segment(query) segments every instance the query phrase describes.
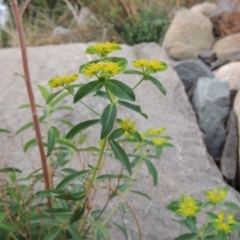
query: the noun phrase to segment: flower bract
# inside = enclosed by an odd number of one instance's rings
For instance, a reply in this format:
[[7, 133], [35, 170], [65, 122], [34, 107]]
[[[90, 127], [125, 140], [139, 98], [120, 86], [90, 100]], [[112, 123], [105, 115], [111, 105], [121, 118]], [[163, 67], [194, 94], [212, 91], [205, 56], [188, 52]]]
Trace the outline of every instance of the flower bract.
[[166, 132], [166, 129], [164, 128], [150, 128], [148, 131], [149, 134], [152, 135], [157, 135], [162, 134]]
[[136, 132], [136, 123], [130, 120], [130, 119], [127, 119], [123, 120], [120, 124], [121, 128], [125, 131]]
[[155, 138], [151, 141], [153, 142], [155, 146], [162, 146], [167, 143], [168, 143], [168, 139], [164, 138]]
[[133, 62], [133, 66], [137, 68], [141, 68], [146, 69], [152, 72], [164, 71], [168, 68], [167, 67], [166, 63], [162, 62], [159, 61], [155, 59], [153, 60], [144, 59], [140, 59], [138, 60], [137, 60]]
[[208, 200], [214, 204], [216, 204], [223, 201], [225, 198], [228, 192], [228, 189], [226, 188], [221, 188], [223, 189], [218, 188], [216, 189], [212, 189], [214, 190], [208, 191], [206, 192], [205, 195]]
[[117, 43], [113, 42], [107, 42], [105, 43], [99, 43], [89, 47], [87, 51], [87, 53], [92, 54], [96, 54], [94, 53], [101, 54], [99, 55], [105, 56], [110, 53], [117, 50], [120, 50], [121, 48]]

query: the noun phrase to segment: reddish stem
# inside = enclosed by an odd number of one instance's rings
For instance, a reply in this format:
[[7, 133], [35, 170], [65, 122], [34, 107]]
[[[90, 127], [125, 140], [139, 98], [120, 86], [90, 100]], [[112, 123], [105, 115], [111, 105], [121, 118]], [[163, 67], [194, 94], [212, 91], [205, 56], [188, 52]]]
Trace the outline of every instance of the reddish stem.
[[[10, 0], [18, 33], [21, 50], [23, 67], [24, 71], [25, 82], [28, 94], [33, 120], [35, 131], [37, 141], [40, 154], [42, 167], [43, 171], [45, 187], [45, 189], [50, 189], [50, 182], [48, 172], [47, 161], [42, 140], [41, 134], [38, 117], [35, 102], [34, 96], [31, 83], [29, 69], [27, 56], [26, 47], [23, 29], [22, 25], [22, 21], [19, 13], [17, 0]], [[51, 207], [51, 203], [49, 198], [48, 201], [48, 207]]]

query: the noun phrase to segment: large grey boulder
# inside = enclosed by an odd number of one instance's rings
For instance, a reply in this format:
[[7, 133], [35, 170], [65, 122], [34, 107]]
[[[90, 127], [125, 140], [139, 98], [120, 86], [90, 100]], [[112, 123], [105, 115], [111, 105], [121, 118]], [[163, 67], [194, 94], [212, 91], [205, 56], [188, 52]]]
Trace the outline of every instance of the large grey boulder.
[[[159, 183], [155, 188], [145, 166], [141, 169], [139, 178], [134, 189], [143, 191], [152, 196], [152, 201], [133, 195], [128, 195], [128, 199], [134, 209], [141, 226], [144, 240], [172, 240], [178, 235], [180, 230], [178, 225], [172, 221], [173, 216], [165, 207], [172, 201], [178, 199], [182, 193], [191, 195], [197, 198], [204, 199], [203, 191], [211, 189], [225, 184], [219, 171], [207, 153], [192, 107], [188, 100], [182, 83], [170, 65], [168, 70], [155, 75], [163, 84], [168, 92], [165, 98], [157, 88], [148, 81], [144, 81], [136, 90], [137, 104], [142, 105], [142, 111], [148, 114], [150, 120], [145, 120], [142, 116], [122, 108], [120, 112], [122, 117], [129, 117], [137, 122], [138, 130], [143, 131], [151, 127], [167, 127], [167, 132], [173, 139], [174, 148], [165, 150], [160, 161], [153, 161], [159, 172]], [[1, 69], [0, 80], [1, 87], [0, 102], [0, 118], [1, 128], [7, 128], [15, 133], [19, 127], [32, 119], [29, 109], [18, 110], [19, 105], [27, 103], [27, 96], [23, 80], [21, 76], [22, 72], [20, 49], [5, 49], [0, 51], [0, 66], [8, 66]], [[36, 86], [37, 84], [46, 85], [48, 80], [56, 75], [69, 74], [78, 72], [79, 66], [94, 58], [86, 54], [85, 50], [89, 44], [70, 44], [66, 45], [35, 47], [28, 48], [30, 71], [34, 88], [36, 102], [42, 104], [44, 102]], [[16, 136], [12, 134], [6, 135], [0, 134], [0, 156], [5, 166], [12, 166], [28, 170], [39, 166], [39, 153], [33, 149], [26, 154], [22, 150], [22, 145], [34, 135], [29, 131]], [[122, 45], [123, 51], [116, 52], [116, 56], [123, 56], [127, 58], [131, 69], [131, 62], [139, 58], [147, 58], [170, 62], [164, 50], [154, 43], [136, 45], [132, 47]], [[75, 104], [77, 111], [72, 113], [65, 111], [53, 118], [64, 116], [75, 123], [97, 117], [80, 104]], [[83, 100], [101, 113], [106, 103], [105, 100], [88, 97]], [[137, 229], [129, 212], [126, 224], [129, 229], [129, 239], [138, 240]], [[89, 143], [98, 144], [99, 136], [99, 127], [97, 126], [89, 132]], [[133, 86], [140, 80], [139, 76], [121, 75], [120, 80]], [[104, 168], [111, 168], [113, 172], [119, 173], [121, 168], [116, 160], [108, 159]], [[238, 203], [236, 191], [230, 190], [227, 200]], [[113, 235], [113, 240], [124, 239], [120, 232]], [[81, 75], [78, 82], [89, 82], [89, 79]], [[78, 160], [73, 161], [75, 169], [81, 169]], [[61, 104], [65, 105], [72, 102], [71, 96], [68, 101]], [[84, 156], [87, 160], [88, 153]], [[38, 109], [40, 115], [42, 110]], [[95, 157], [91, 158], [96, 161]]]
[[236, 33], [225, 37], [215, 42], [212, 49], [216, 54], [219, 59], [224, 59], [230, 61], [239, 61], [240, 59], [240, 44], [239, 46], [240, 38], [240, 33]]
[[193, 13], [192, 11], [184, 9], [177, 12], [164, 38], [163, 42], [163, 46], [169, 54], [171, 58], [178, 60], [191, 59], [197, 59], [200, 52], [204, 50], [210, 49], [212, 45], [214, 40], [212, 32], [212, 26], [210, 21], [207, 17], [200, 13]]
[[174, 66], [174, 69], [177, 73], [179, 77], [183, 83], [185, 87], [186, 92], [189, 92], [197, 82], [199, 78], [203, 77], [207, 77], [212, 78], [213, 76], [212, 72], [211, 71], [206, 64], [205, 64], [200, 60], [183, 60], [185, 61], [181, 61], [177, 62]]
[[222, 149], [225, 141], [226, 135], [226, 131], [224, 127], [225, 120], [228, 115], [230, 110], [229, 103], [229, 97], [230, 93], [227, 82], [221, 82], [217, 79], [205, 78], [200, 78], [194, 91], [192, 101], [194, 108], [196, 111], [200, 128], [204, 132], [205, 136], [205, 142], [209, 152], [214, 158], [220, 158], [222, 153]]

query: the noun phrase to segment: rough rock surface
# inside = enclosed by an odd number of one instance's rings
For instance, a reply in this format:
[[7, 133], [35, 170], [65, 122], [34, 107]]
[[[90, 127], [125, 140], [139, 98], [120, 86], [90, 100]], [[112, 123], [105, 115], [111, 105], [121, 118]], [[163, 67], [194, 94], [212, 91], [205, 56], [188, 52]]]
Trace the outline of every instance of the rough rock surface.
[[210, 20], [205, 16], [200, 13], [193, 13], [191, 10], [184, 10], [178, 11], [173, 20], [164, 38], [163, 47], [167, 50], [171, 58], [178, 60], [191, 59], [196, 59], [201, 51], [205, 50], [210, 49], [214, 40], [212, 32], [212, 26]]
[[203, 2], [204, 3], [200, 3], [193, 6], [190, 10], [194, 13], [200, 13], [204, 15], [208, 16], [216, 9], [217, 5], [215, 3]]
[[220, 164], [221, 164], [221, 171], [224, 176], [229, 180], [233, 180], [236, 178], [238, 159], [238, 132], [237, 121], [237, 117], [234, 111], [235, 110], [232, 110], [228, 121], [227, 130], [228, 131], [223, 151]]
[[231, 61], [236, 61], [240, 60], [240, 43], [239, 45], [240, 39], [240, 33], [236, 33], [225, 37], [215, 42], [212, 50], [216, 53], [218, 58], [221, 59], [223, 59]]
[[[240, 91], [238, 91], [238, 93], [236, 95], [234, 102], [233, 108], [237, 116], [238, 124], [238, 136], [240, 140]], [[239, 141], [238, 150], [238, 156], [240, 156], [240, 143]]]
[[[121, 114], [135, 120], [140, 131], [153, 127], [166, 127], [168, 135], [172, 136], [174, 148], [165, 150], [160, 161], [154, 162], [159, 172], [159, 183], [155, 188], [145, 166], [142, 168], [135, 189], [142, 190], [152, 196], [152, 201], [133, 195], [129, 195], [129, 200], [134, 208], [143, 231], [143, 239], [160, 240], [173, 240], [179, 233], [179, 226], [172, 221], [173, 215], [165, 208], [170, 201], [176, 200], [183, 193], [199, 198], [204, 198], [203, 191], [220, 186], [225, 186], [220, 173], [209, 157], [202, 139], [202, 135], [197, 124], [195, 114], [188, 100], [181, 82], [173, 69], [169, 66], [168, 71], [156, 74], [168, 91], [167, 97], [163, 96], [156, 87], [146, 81], [136, 89], [137, 103], [142, 106], [142, 110], [148, 114], [150, 120], [145, 120], [141, 115], [122, 109]], [[29, 109], [17, 109], [22, 104], [27, 103], [27, 96], [23, 79], [19, 74], [23, 74], [19, 49], [5, 49], [0, 51], [0, 66], [7, 66], [1, 68], [0, 81], [1, 85], [0, 92], [0, 118], [1, 128], [7, 128], [15, 133], [19, 127], [32, 119]], [[44, 103], [35, 84], [45, 85], [49, 79], [57, 75], [68, 74], [78, 72], [79, 65], [83, 64], [92, 58], [85, 53], [88, 44], [71, 44], [54, 46], [34, 47], [28, 49], [31, 75], [37, 104]], [[5, 165], [17, 167], [28, 170], [33, 166], [39, 167], [39, 157], [37, 151], [32, 150], [27, 154], [22, 153], [22, 145], [33, 136], [31, 132], [26, 132], [17, 136], [0, 134], [0, 157]], [[170, 62], [164, 50], [154, 43], [136, 45], [132, 47], [123, 45], [123, 51], [115, 53], [119, 56], [125, 56], [130, 64], [128, 68], [132, 68], [131, 62], [138, 58], [154, 58], [165, 61]], [[80, 104], [76, 104], [77, 112], [70, 113], [65, 111], [55, 117], [66, 117], [76, 123], [96, 117]], [[101, 112], [106, 101], [89, 97], [83, 100]], [[126, 223], [129, 228], [130, 239], [137, 240], [138, 236], [134, 221], [129, 217]], [[122, 75], [121, 80], [132, 86], [139, 80], [139, 76]], [[99, 137], [98, 127], [89, 132], [91, 141], [97, 144]], [[231, 190], [227, 199], [238, 203], [236, 192]], [[108, 165], [116, 169], [119, 161], [108, 161]], [[113, 240], [122, 239], [122, 235], [114, 234]], [[89, 81], [90, 80], [80, 75], [79, 82]], [[77, 160], [74, 168], [80, 169]], [[42, 109], [38, 109], [40, 114]], [[66, 100], [63, 104], [67, 104]]]
[[207, 77], [211, 78], [214, 76], [213, 75], [209, 68], [200, 60], [185, 60], [183, 61], [182, 61], [175, 63], [174, 68], [185, 87], [186, 92], [189, 92], [192, 88], [197, 82], [199, 78], [203, 77]]
[[219, 68], [215, 75], [215, 77], [223, 81], [224, 81], [228, 82], [230, 90], [239, 90], [240, 88], [240, 62], [231, 62]]
[[221, 157], [222, 149], [225, 141], [226, 135], [226, 131], [224, 127], [224, 123], [228, 115], [230, 110], [229, 105], [229, 95], [230, 93], [227, 82], [221, 82], [217, 79], [205, 78], [200, 78], [194, 91], [192, 101], [194, 108], [196, 111], [200, 128], [201, 128], [205, 135], [205, 142], [209, 152], [215, 159]]

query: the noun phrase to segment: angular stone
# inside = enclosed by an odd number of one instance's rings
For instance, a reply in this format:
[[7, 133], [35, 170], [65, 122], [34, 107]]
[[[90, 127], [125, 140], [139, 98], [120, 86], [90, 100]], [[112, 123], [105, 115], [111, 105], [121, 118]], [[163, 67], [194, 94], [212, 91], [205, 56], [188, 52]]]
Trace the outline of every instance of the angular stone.
[[211, 156], [215, 158], [220, 158], [221, 156], [226, 136], [226, 131], [224, 127], [224, 123], [228, 115], [230, 110], [229, 105], [229, 96], [230, 92], [227, 83], [221, 82], [217, 79], [205, 78], [200, 78], [194, 91], [192, 101], [195, 110], [197, 114], [199, 125], [201, 129], [205, 135], [205, 142], [208, 150]]
[[[238, 138], [240, 139], [240, 91], [238, 91], [234, 100], [234, 104], [233, 108], [237, 116], [238, 128]], [[240, 141], [238, 143], [238, 156], [240, 157]], [[238, 162], [240, 162], [240, 158], [238, 160]]]
[[237, 117], [234, 111], [233, 109], [228, 120], [227, 131], [227, 135], [222, 155], [220, 165], [221, 170], [223, 175], [229, 180], [235, 180], [237, 171], [238, 161], [238, 140], [239, 142], [238, 134]]
[[204, 50], [210, 49], [214, 40], [212, 32], [212, 26], [210, 20], [206, 17], [200, 13], [194, 13], [187, 9], [178, 11], [173, 20], [164, 38], [163, 46], [168, 52], [171, 58], [178, 60], [191, 59], [196, 59], [200, 52]]
[[188, 93], [197, 82], [199, 78], [203, 77], [207, 77], [211, 78], [214, 76], [213, 75], [209, 68], [200, 60], [186, 60], [182, 61], [175, 63], [174, 68], [185, 87], [185, 91]]
[[[136, 90], [136, 104], [141, 105], [142, 111], [149, 115], [148, 121], [138, 114], [122, 107], [119, 112], [119, 117], [127, 117], [137, 122], [137, 127], [141, 132], [151, 127], [167, 127], [167, 134], [173, 138], [174, 148], [165, 149], [160, 161], [152, 161], [159, 173], [159, 182], [158, 186], [153, 186], [152, 180], [145, 165], [141, 168], [138, 180], [134, 186], [134, 190], [144, 191], [152, 197], [152, 202], [135, 194], [130, 194], [127, 198], [134, 210], [140, 223], [143, 234], [143, 239], [171, 240], [177, 237], [179, 233], [179, 225], [172, 221], [174, 215], [165, 208], [171, 201], [179, 199], [181, 194], [188, 194], [200, 199], [204, 199], [203, 191], [220, 186], [226, 186], [219, 171], [209, 157], [202, 139], [202, 135], [197, 124], [195, 114], [185, 92], [182, 83], [170, 65], [167, 71], [154, 74], [166, 88], [168, 92], [166, 98], [150, 81], [144, 81]], [[45, 105], [44, 101], [36, 85], [47, 85], [48, 80], [57, 75], [78, 73], [79, 66], [96, 58], [91, 55], [87, 55], [85, 51], [89, 44], [78, 43], [65, 45], [34, 47], [28, 48], [28, 56], [30, 64], [30, 70], [36, 102]], [[28, 102], [24, 81], [21, 76], [22, 68], [20, 50], [16, 48], [0, 50], [0, 66], [6, 66], [1, 69], [0, 81], [1, 85], [0, 92], [0, 116], [1, 128], [7, 128], [14, 133], [24, 124], [32, 120], [29, 109], [18, 110], [19, 106]], [[22, 134], [16, 135], [12, 134], [6, 135], [1, 134], [0, 151], [1, 163], [10, 166], [23, 169], [28, 172], [33, 168], [39, 168], [39, 155], [37, 149], [31, 149], [27, 154], [23, 152], [22, 147], [24, 143], [34, 137], [32, 131], [27, 131]], [[143, 43], [133, 47], [122, 45], [123, 50], [117, 52], [111, 56], [127, 57], [129, 64], [128, 69], [133, 69], [131, 64], [135, 59], [144, 58], [157, 59], [171, 63], [164, 50], [154, 43]], [[60, 104], [75, 106], [76, 112], [63, 111], [55, 114], [53, 119], [58, 119], [64, 117], [76, 124], [82, 121], [97, 117], [79, 103], [72, 105], [72, 96]], [[89, 96], [82, 100], [101, 113], [107, 102], [100, 98]], [[132, 218], [127, 214], [127, 226], [129, 230], [129, 239], [139, 239], [136, 226]], [[89, 128], [89, 146], [98, 144], [100, 127], [96, 125], [93, 129]], [[107, 159], [103, 169], [112, 169], [112, 173], [120, 174], [121, 166], [117, 160]], [[133, 87], [140, 80], [140, 76], [131, 75], [120, 75], [119, 79]], [[239, 203], [236, 192], [231, 188], [227, 200]], [[77, 159], [73, 159], [73, 167], [78, 170], [82, 169]], [[80, 75], [78, 83], [89, 82], [89, 78]], [[120, 233], [116, 233], [113, 239], [124, 239]], [[96, 161], [96, 156], [91, 156], [91, 160]], [[42, 115], [42, 110], [38, 108], [38, 113]], [[59, 126], [64, 130], [64, 125]], [[65, 132], [70, 129], [65, 127]], [[42, 135], [47, 135], [45, 130]], [[87, 159], [88, 154], [84, 157]]]
[[239, 45], [240, 39], [240, 33], [236, 33], [225, 37], [215, 42], [212, 49], [217, 55], [217, 56], [219, 59], [223, 59], [231, 61], [239, 61], [240, 59], [240, 43]]
[[218, 70], [214, 76], [222, 81], [224, 81], [228, 82], [230, 90], [239, 90], [240, 88], [240, 61], [238, 62], [232, 62], [225, 65], [218, 69]]
[[212, 71], [217, 69], [227, 63], [228, 61], [224, 59], [217, 59], [217, 60], [211, 63], [211, 67], [210, 68]]

